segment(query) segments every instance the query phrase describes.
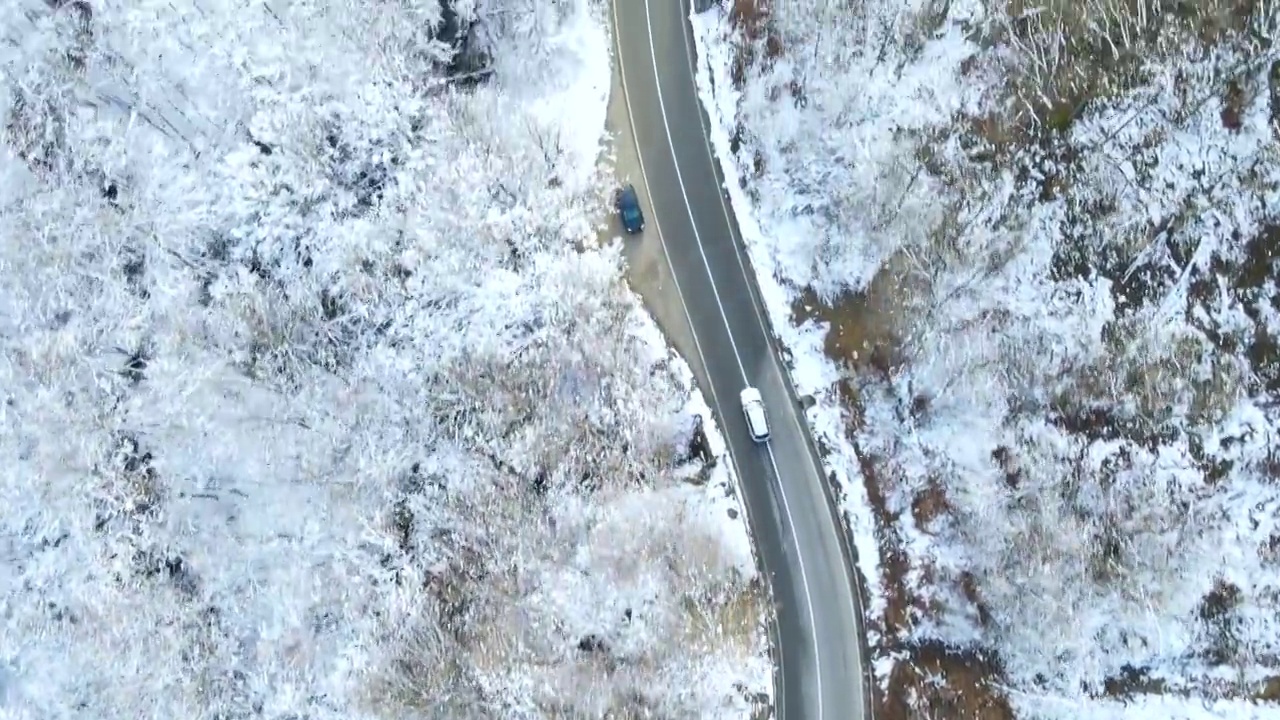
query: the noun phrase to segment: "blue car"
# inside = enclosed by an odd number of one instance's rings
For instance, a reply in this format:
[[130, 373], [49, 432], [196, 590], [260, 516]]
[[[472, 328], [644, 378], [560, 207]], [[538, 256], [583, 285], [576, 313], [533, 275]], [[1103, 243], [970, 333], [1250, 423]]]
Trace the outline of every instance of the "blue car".
[[628, 234], [635, 234], [643, 231], [645, 222], [636, 190], [633, 185], [628, 184], [617, 190], [614, 201], [622, 226]]

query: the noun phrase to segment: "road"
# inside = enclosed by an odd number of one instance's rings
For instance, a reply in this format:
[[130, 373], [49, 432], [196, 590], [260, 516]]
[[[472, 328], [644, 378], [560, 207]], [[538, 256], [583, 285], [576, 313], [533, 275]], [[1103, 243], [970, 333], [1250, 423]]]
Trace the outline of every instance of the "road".
[[[613, 0], [614, 33], [627, 111], [638, 154], [650, 233], [656, 232], [691, 336], [695, 372], [726, 437], [761, 564], [769, 579], [776, 609], [776, 709], [781, 720], [870, 720], [862, 648], [864, 643], [861, 606], [845, 533], [835, 514], [821, 466], [768, 326], [756, 283], [722, 186], [722, 177], [711, 150], [694, 79], [695, 53], [686, 0]], [[768, 408], [773, 439], [765, 446], [752, 443], [737, 398], [745, 385], [758, 386]]]

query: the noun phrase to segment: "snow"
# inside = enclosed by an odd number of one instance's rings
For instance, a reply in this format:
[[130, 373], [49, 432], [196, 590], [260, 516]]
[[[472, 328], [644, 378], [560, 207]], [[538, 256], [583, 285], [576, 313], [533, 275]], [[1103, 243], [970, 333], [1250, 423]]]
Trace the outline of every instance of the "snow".
[[[1267, 250], [1280, 223], [1271, 59], [1242, 35], [1210, 44], [1169, 24], [1142, 29], [1130, 86], [1111, 89], [1057, 135], [1019, 146], [1018, 132], [998, 125], [1013, 107], [1034, 110], [1035, 74], [1017, 64], [1063, 40], [1049, 34], [984, 49], [972, 38], [1009, 31], [980, 4], [864, 3], [855, 8], [817, 2], [778, 4], [768, 22], [782, 53], [750, 68], [741, 91], [730, 80], [742, 44], [720, 7], [694, 16], [700, 91], [743, 235], [798, 388], [818, 400], [809, 417], [846, 490], [845, 512], [873, 601], [868, 620], [884, 628], [885, 583], [902, 583], [911, 601], [900, 625], [872, 638], [877, 679], [886, 686], [894, 664], [912, 657], [892, 648], [932, 642], [999, 655], [1007, 697], [1022, 717], [1254, 717], [1268, 712], [1246, 700], [1275, 678], [1277, 573], [1274, 488], [1277, 378], [1273, 345], [1277, 327], [1275, 264]], [[859, 294], [891, 329], [900, 355], [887, 370], [856, 356], [828, 360], [824, 325], [793, 317], [793, 307], [813, 299], [833, 306]], [[853, 438], [875, 475], [887, 519], [883, 529], [870, 506], [835, 388], [842, 381], [856, 392], [863, 419]], [[1134, 671], [1162, 688], [1163, 695], [1127, 694], [1125, 704], [1099, 698]], [[901, 554], [906, 577], [894, 580], [878, 562], [880, 542]], [[1250, 15], [1251, 33], [1269, 37], [1280, 20], [1271, 9]], [[1243, 90], [1234, 99], [1223, 95], [1224, 77]], [[918, 505], [931, 497], [936, 505], [931, 518]]]
[[577, 13], [560, 33], [546, 41], [558, 50], [558, 54], [566, 59], [566, 65], [556, 76], [564, 79], [563, 86], [553, 91], [540, 93], [530, 109], [540, 120], [559, 129], [568, 146], [568, 153], [575, 171], [571, 175], [593, 182], [598, 180], [594, 172], [603, 143], [600, 129], [605, 126], [611, 81], [610, 63], [600, 60], [611, 56], [611, 47], [607, 33], [600, 30], [608, 25], [601, 6], [590, 6], [590, 11]]
[[[88, 35], [38, 2], [0, 33], [22, 37], [0, 53], [5, 90], [0, 245], [0, 450], [10, 461], [0, 471], [0, 710], [4, 718], [268, 717], [362, 718], [602, 716], [606, 714], [744, 718], [771, 686], [763, 594], [725, 446], [688, 371], [623, 282], [620, 247], [586, 248], [606, 207], [597, 164], [609, 86], [609, 45], [599, 4], [521, 0], [457, 10], [478, 19], [496, 70], [493, 81], [465, 90], [442, 80], [448, 53], [431, 36], [439, 8], [339, 0], [246, 9], [237, 2], [164, 2], [95, 3]], [[715, 467], [686, 456], [695, 416], [702, 416]]]
[[[1208, 700], [1201, 702], [1163, 695], [1138, 695], [1123, 702], [1101, 701], [1092, 703], [1089, 709], [1090, 720], [1220, 720], [1227, 717], [1233, 720], [1265, 720], [1275, 716], [1275, 708], [1261, 703], [1227, 700]], [[1028, 696], [1022, 706], [1028, 715], [1045, 720], [1068, 720], [1079, 717], [1080, 709], [1077, 699]]]

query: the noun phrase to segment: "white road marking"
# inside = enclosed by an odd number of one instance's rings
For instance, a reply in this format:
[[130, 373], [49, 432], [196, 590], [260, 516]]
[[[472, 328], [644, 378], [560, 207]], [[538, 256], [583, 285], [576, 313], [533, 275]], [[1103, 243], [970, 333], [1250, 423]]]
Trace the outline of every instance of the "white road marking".
[[[772, 338], [771, 324], [766, 320], [762, 310], [763, 300], [757, 306], [757, 299], [752, 291], [752, 272], [748, 268], [738, 238], [733, 238], [733, 248], [741, 273], [747, 280], [748, 289], [752, 296], [752, 310], [765, 337]], [[684, 24], [681, 32], [691, 69], [691, 79], [693, 90], [701, 106], [701, 98], [697, 85], [698, 59], [694, 45], [691, 41], [692, 21]], [[866, 620], [859, 585], [848, 575], [849, 569], [845, 568], [846, 584], [852, 588], [851, 610], [855, 613], [856, 626], [860, 626]], [[698, 115], [702, 131], [703, 144], [713, 168], [719, 164], [710, 140], [710, 133], [700, 107]], [[770, 364], [786, 389], [787, 385], [785, 374], [773, 352], [769, 352]], [[733, 222], [723, 193], [719, 193], [719, 202], [728, 228], [733, 232]], [[863, 700], [869, 720], [874, 720], [875, 714], [874, 704], [869, 696]], [[799, 422], [799, 412], [789, 414], [793, 423], [803, 438], [806, 430]], [[816, 465], [817, 475], [823, 483], [826, 479], [825, 468]], [[836, 528], [836, 532], [843, 532], [842, 515], [837, 512], [836, 517], [840, 522]], [[863, 668], [864, 695], [872, 689], [865, 684], [866, 672]], [[771, 447], [769, 453], [773, 462], [773, 453]], [[810, 458], [815, 464], [817, 458]], [[775, 460], [775, 474], [777, 469]]]
[[[686, 318], [699, 360], [709, 377], [710, 372], [681, 288], [667, 249], [656, 210], [651, 208], [660, 243], [683, 312]], [[613, 5], [613, 21], [617, 58], [624, 99], [634, 136], [634, 113], [631, 107], [629, 92], [626, 87], [624, 63], [620, 41], [615, 1]], [[775, 657], [778, 667], [777, 705], [785, 707], [784, 661], [780, 647]], [[729, 458], [737, 481], [741, 484], [743, 475], [738, 466], [730, 437], [726, 429], [724, 437], [729, 449]], [[713, 384], [709, 383], [706, 389], [710, 396], [710, 404], [721, 418], [725, 417]], [[637, 142], [637, 158], [646, 192], [652, 202], [652, 193]], [[775, 614], [770, 613], [770, 622], [773, 626], [774, 638], [782, 638]], [[751, 516], [744, 494], [741, 504], [748, 524], [751, 528]], [[762, 555], [757, 555], [766, 575], [772, 574]], [[655, 87], [658, 82], [655, 75]]]
[[[645, 0], [646, 28], [656, 89], [665, 132], [672, 157], [678, 183], [691, 223], [695, 240], [720, 314], [745, 386], [751, 384], [732, 334], [731, 327], [702, 243], [683, 179], [666, 115], [663, 97], [656, 58], [656, 50], [652, 30], [650, 0]], [[772, 448], [766, 445], [766, 450], [778, 481], [777, 485], [784, 512], [787, 517], [788, 527], [796, 552], [797, 564], [804, 590], [805, 601], [812, 638], [815, 648], [814, 657], [818, 720], [823, 717], [823, 704], [821, 656], [816, 647], [819, 640], [811, 593], [801, 545], [795, 530], [795, 522], [786, 493], [785, 485], [778, 471]], [[727, 226], [732, 233], [732, 228], [726, 215]], [[710, 374], [710, 369], [704, 361], [704, 368]], [[703, 122], [699, 113], [699, 123]], [[765, 338], [770, 337], [766, 331]], [[722, 212], [725, 211], [722, 202]], [[755, 312], [754, 300], [752, 305]]]

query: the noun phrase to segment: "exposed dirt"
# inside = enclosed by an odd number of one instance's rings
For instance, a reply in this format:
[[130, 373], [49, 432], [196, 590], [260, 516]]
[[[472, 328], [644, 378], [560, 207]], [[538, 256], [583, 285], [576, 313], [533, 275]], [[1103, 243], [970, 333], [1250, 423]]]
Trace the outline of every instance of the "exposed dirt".
[[1260, 683], [1257, 690], [1253, 695], [1253, 699], [1262, 702], [1280, 702], [1280, 676], [1273, 676]]
[[812, 318], [829, 325], [824, 347], [826, 355], [855, 374], [871, 373], [876, 377], [887, 380], [904, 362], [895, 328], [897, 319], [894, 311], [898, 282], [883, 271], [872, 282], [866, 292], [842, 296], [826, 302], [810, 290], [803, 291], [792, 309], [798, 323]]
[[868, 622], [879, 631], [886, 647], [872, 649], [873, 654], [882, 655], [910, 625], [910, 619], [915, 611], [923, 609], [921, 601], [912, 597], [906, 580], [910, 568], [909, 559], [903, 550], [894, 517], [886, 508], [876, 460], [861, 452], [859, 460], [866, 484], [870, 502], [875, 511], [877, 527], [877, 540], [884, 572], [882, 589], [887, 599], [884, 616], [880, 618], [867, 618]]
[[[882, 632], [883, 643], [872, 651], [876, 657], [892, 656], [898, 658], [888, 680], [887, 691], [876, 690], [877, 717], [889, 720], [1002, 720], [1014, 718], [1013, 711], [998, 686], [1000, 675], [997, 663], [969, 651], [947, 648], [941, 645], [904, 642], [918, 619], [938, 611], [934, 601], [920, 594], [908, 581], [908, 575], [914, 568], [927, 578], [932, 574], [928, 566], [913, 566], [911, 558], [904, 552], [899, 531], [899, 518], [886, 507], [883, 492], [884, 473], [890, 471], [885, 462], [860, 452], [859, 459], [876, 519], [883, 572], [883, 592], [887, 600], [884, 617], [868, 620]], [[945, 511], [947, 500], [939, 488], [931, 486], [914, 498], [911, 512], [918, 526], [923, 527]], [[979, 616], [985, 619], [986, 613], [973, 585], [969, 583], [959, 589], [978, 610]]]
[[915, 496], [912, 503], [912, 515], [918, 527], [927, 531], [934, 521], [946, 515], [951, 509], [950, 504], [941, 485], [935, 481], [930, 481], [924, 490]]
[[991, 683], [1000, 672], [993, 662], [974, 653], [954, 650], [941, 645], [928, 644], [909, 648], [910, 660], [897, 663], [889, 679], [889, 692], [876, 717], [886, 720], [1012, 720], [1015, 716], [1009, 704]]
[[750, 40], [759, 39], [763, 33], [770, 13], [769, 0], [734, 0], [730, 13], [730, 19], [734, 26], [742, 30]]
[[741, 31], [749, 42], [740, 47], [736, 53], [731, 75], [735, 86], [740, 87], [745, 77], [745, 72], [757, 59], [762, 52], [765, 59], [777, 58], [784, 51], [781, 37], [770, 26], [771, 0], [734, 0], [728, 15], [733, 26]]

